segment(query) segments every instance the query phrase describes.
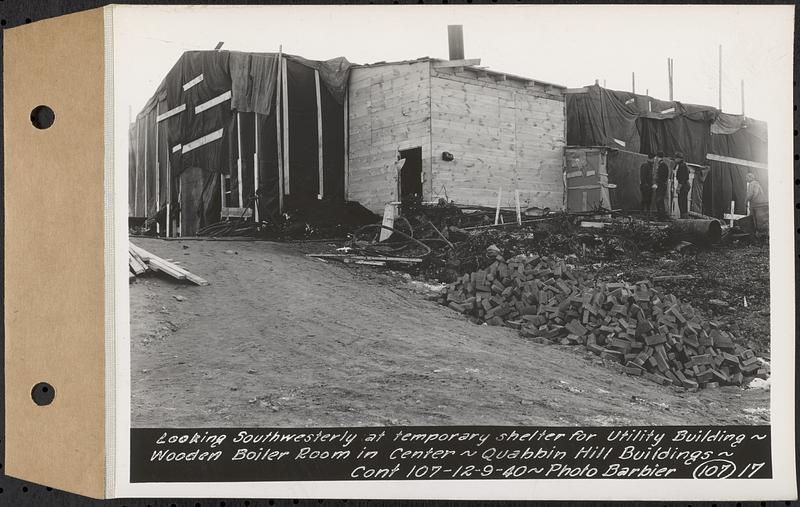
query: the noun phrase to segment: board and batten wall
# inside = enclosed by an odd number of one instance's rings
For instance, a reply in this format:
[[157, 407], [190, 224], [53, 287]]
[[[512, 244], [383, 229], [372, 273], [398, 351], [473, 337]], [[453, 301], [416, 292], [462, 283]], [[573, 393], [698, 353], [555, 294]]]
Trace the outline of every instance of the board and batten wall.
[[[502, 188], [502, 206], [515, 206], [515, 190], [519, 190], [522, 209], [533, 206], [563, 209], [564, 203], [563, 161], [566, 134], [565, 101], [561, 90], [536, 83], [499, 78], [490, 74], [481, 76], [476, 73], [432, 68], [431, 84], [432, 146], [432, 200], [446, 196], [457, 203], [490, 206], [496, 206], [498, 190]], [[445, 151], [453, 154], [453, 161], [444, 161], [440, 155]]]
[[381, 214], [386, 203], [397, 200], [397, 188], [395, 164], [399, 150], [417, 147], [422, 147], [423, 188], [426, 194], [429, 188], [431, 161], [430, 143], [431, 139], [430, 122], [431, 101], [430, 92], [430, 61], [357, 67], [351, 71], [349, 86], [349, 161], [347, 199], [358, 202], [375, 213]]
[[[394, 164], [399, 150], [422, 147], [423, 198], [431, 202], [443, 197], [461, 204], [496, 206], [498, 189], [502, 187], [502, 206], [515, 206], [514, 190], [519, 190], [522, 209], [533, 206], [563, 209], [565, 196], [563, 168], [566, 128], [564, 95], [560, 89], [514, 79], [503, 80], [494, 75], [449, 68], [437, 69], [432, 61], [424, 61], [357, 67], [351, 73], [349, 91], [349, 159], [347, 199], [356, 201], [376, 213], [382, 213], [385, 204], [398, 199]], [[454, 155], [452, 162], [441, 159], [443, 151]]]

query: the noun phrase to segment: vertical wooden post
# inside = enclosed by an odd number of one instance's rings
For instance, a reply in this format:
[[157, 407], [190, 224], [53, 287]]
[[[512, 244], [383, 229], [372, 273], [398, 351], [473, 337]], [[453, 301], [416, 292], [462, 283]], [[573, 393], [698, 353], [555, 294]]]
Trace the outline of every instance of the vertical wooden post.
[[497, 225], [499, 224], [500, 216], [500, 208], [502, 192], [502, 188], [501, 186], [498, 190], [497, 204], [496, 211], [495, 220], [494, 224]]
[[281, 126], [281, 106], [282, 102], [281, 98], [282, 78], [282, 46], [280, 46], [278, 56], [278, 73], [276, 77], [276, 101], [274, 107], [274, 111], [276, 122], [276, 133], [277, 159], [279, 184], [278, 189], [279, 211], [282, 215], [284, 208], [284, 175], [283, 154]]
[[[156, 102], [156, 114], [155, 133], [156, 157], [155, 161], [156, 175], [156, 218], [160, 210], [160, 177], [159, 154], [159, 127], [158, 116], [159, 102]], [[160, 236], [160, 224], [157, 218], [156, 223], [156, 230], [157, 236]]]
[[225, 176], [221, 171], [220, 174], [220, 186], [221, 211], [222, 213], [222, 208], [228, 207], [226, 205], [226, 201], [225, 180]]
[[182, 236], [182, 206], [180, 206], [182, 198], [182, 186], [180, 178], [178, 181], [178, 194], [179, 212], [178, 217], [177, 234], [178, 238]]
[[632, 72], [632, 93], [636, 94], [635, 83], [635, 72]]
[[[258, 197], [259, 181], [259, 140], [258, 117], [258, 113], [254, 112], [254, 144], [253, 167], [254, 196]], [[254, 202], [254, 218], [255, 222], [259, 222], [258, 198]]]
[[145, 135], [144, 142], [144, 163], [143, 167], [144, 171], [144, 217], [147, 218], [149, 209], [148, 209], [147, 174], [148, 170], [147, 163], [148, 141], [148, 134], [147, 115], [145, 115], [144, 118]]
[[344, 132], [344, 196], [346, 201], [349, 200], [349, 83], [345, 93], [343, 112]]
[[133, 206], [133, 215], [138, 218], [138, 179], [140, 162], [139, 159], [139, 128], [137, 123], [134, 130], [135, 131], [136, 155], [136, 162], [134, 166], [135, 178], [134, 177]]
[[241, 115], [238, 110], [236, 114], [237, 132], [237, 142], [238, 152], [237, 163], [238, 203], [240, 208], [244, 208], [242, 175], [243, 169], [242, 149], [241, 128]]
[[[171, 222], [171, 166], [169, 156], [166, 164], [167, 180], [167, 187], [166, 218], [166, 229], [165, 233], [167, 238], [171, 237], [171, 229], [172, 231]], [[169, 137], [167, 135], [167, 140]]]
[[316, 92], [317, 120], [318, 148], [318, 178], [319, 182], [318, 199], [322, 199], [324, 196], [324, 186], [323, 155], [323, 145], [322, 114], [321, 93], [319, 72], [316, 68], [314, 71], [315, 78]]
[[720, 112], [722, 111], [722, 46], [720, 43], [719, 48], [719, 61], [718, 70], [719, 74], [718, 79], [718, 104]]
[[674, 62], [672, 58], [668, 58], [668, 78], [669, 100], [672, 101], [673, 99], [673, 80]]
[[516, 213], [518, 225], [522, 226], [521, 210], [520, 203], [519, 190], [515, 188], [515, 195]]
[[743, 117], [745, 114], [745, 99], [744, 86], [744, 82], [745, 81], [741, 80], [741, 104], [742, 104], [741, 108], [742, 112], [741, 113]]
[[290, 168], [289, 145], [289, 118], [288, 95], [287, 62], [284, 57], [282, 60], [282, 110], [283, 132], [283, 140], [284, 146], [283, 155], [284, 177], [284, 191], [285, 195], [290, 195]]
[[731, 227], [734, 225], [735, 217], [734, 219], [735, 211], [735, 201], [731, 201], [730, 210], [730, 219], [729, 224]]

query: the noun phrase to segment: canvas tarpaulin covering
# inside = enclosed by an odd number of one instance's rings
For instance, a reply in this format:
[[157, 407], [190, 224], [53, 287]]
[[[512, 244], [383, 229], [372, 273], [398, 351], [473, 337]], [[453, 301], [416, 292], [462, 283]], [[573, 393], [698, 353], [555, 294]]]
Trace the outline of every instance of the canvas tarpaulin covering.
[[[152, 217], [163, 211], [168, 202], [175, 204], [186, 201], [178, 194], [197, 195], [200, 201], [190, 209], [180, 209], [183, 214], [199, 213], [199, 220], [186, 220], [201, 227], [217, 220], [221, 206], [220, 174], [230, 176], [225, 206], [245, 207], [256, 192], [261, 196], [259, 209], [265, 217], [278, 211], [278, 190], [277, 127], [275, 109], [279, 60], [277, 54], [222, 51], [191, 51], [183, 54], [167, 75], [130, 128], [129, 183], [129, 211], [131, 216]], [[321, 62], [283, 54], [287, 62], [290, 188], [290, 193], [317, 197], [319, 174], [317, 147], [317, 111], [314, 69], [318, 69], [321, 85], [325, 196], [343, 198], [344, 142], [343, 102], [351, 65], [343, 57]], [[242, 156], [242, 196], [238, 195], [238, 160]], [[183, 172], [197, 167], [201, 172], [181, 180]], [[259, 189], [254, 189], [254, 167], [258, 164]], [[190, 190], [181, 185], [200, 186], [204, 188]], [[253, 155], [258, 150], [258, 161]]]
[[571, 146], [604, 146], [642, 154], [663, 151], [667, 157], [681, 151], [689, 163], [711, 167], [710, 178], [705, 172], [698, 178], [704, 187], [702, 196], [711, 197], [712, 203], [704, 202], [703, 209], [709, 214], [720, 216], [730, 208], [730, 201], [735, 201], [737, 212], [743, 213], [745, 209], [746, 174], [753, 171], [764, 189], [768, 188], [766, 170], [709, 160], [708, 153], [760, 163], [767, 163], [767, 127], [765, 123], [738, 115], [725, 114], [712, 107], [687, 104], [675, 101], [664, 101], [628, 92], [610, 90], [594, 85], [586, 87], [579, 93], [567, 93], [567, 144]]

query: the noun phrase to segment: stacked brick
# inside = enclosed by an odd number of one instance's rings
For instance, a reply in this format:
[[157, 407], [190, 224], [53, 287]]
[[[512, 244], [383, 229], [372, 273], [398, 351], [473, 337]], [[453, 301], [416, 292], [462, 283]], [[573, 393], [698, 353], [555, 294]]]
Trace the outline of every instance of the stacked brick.
[[439, 296], [439, 302], [467, 316], [474, 322], [508, 326], [519, 330], [522, 335], [540, 343], [557, 343], [583, 346], [593, 353], [618, 364], [618, 368], [628, 375], [641, 376], [662, 385], [671, 385], [677, 390], [692, 390], [723, 385], [743, 385], [754, 377], [766, 378], [769, 374], [753, 352], [736, 343], [730, 333], [722, 330], [717, 322], [704, 320], [689, 304], [679, 302], [675, 296], [661, 292], [649, 281], [608, 283], [589, 280], [585, 273], [567, 266], [564, 261], [546, 257], [519, 255], [507, 261], [498, 254], [491, 265], [484, 269], [464, 275], [446, 287]]

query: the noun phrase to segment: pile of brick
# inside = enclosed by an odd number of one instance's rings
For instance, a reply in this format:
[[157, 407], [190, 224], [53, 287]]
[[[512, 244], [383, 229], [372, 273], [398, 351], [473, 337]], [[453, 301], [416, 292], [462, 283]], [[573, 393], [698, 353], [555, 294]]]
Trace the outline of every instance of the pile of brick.
[[642, 376], [661, 385], [671, 385], [677, 390], [694, 390], [722, 385], [744, 385], [754, 377], [766, 378], [768, 373], [753, 351], [735, 343], [731, 334], [721, 329], [719, 323], [705, 320], [688, 304], [679, 302], [675, 296], [662, 293], [650, 281], [605, 283], [589, 280], [585, 273], [567, 266], [564, 261], [535, 255], [519, 255], [508, 260], [497, 254], [489, 267], [462, 276], [440, 293], [439, 302], [469, 317], [474, 322], [508, 326], [519, 330], [522, 335], [540, 343], [555, 343], [584, 346], [594, 354], [617, 363], [620, 370], [629, 375]]

